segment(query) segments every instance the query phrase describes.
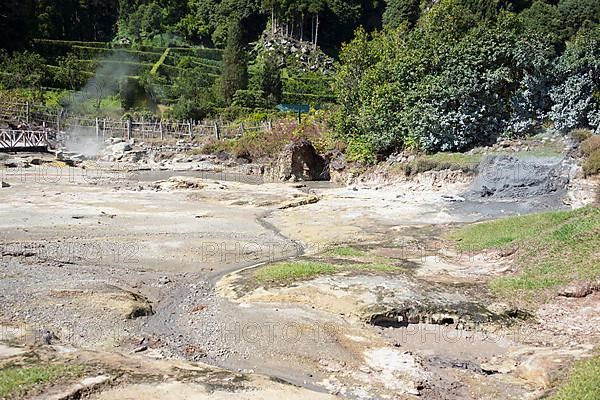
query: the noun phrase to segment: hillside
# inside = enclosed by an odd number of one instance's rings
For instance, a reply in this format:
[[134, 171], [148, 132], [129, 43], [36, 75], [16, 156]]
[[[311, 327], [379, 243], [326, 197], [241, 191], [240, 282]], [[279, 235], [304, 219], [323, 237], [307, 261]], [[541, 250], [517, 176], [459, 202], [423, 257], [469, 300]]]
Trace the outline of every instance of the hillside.
[[358, 1], [311, 0], [246, 2], [239, 0], [198, 0], [183, 2], [152, 0], [89, 2], [68, 2], [61, 6], [41, 0], [17, 3], [0, 22], [10, 33], [26, 27], [22, 40], [7, 40], [5, 53], [0, 54], [0, 85], [13, 96], [42, 100], [69, 108], [82, 103], [86, 114], [110, 113], [115, 117], [134, 113], [148, 118], [253, 120], [278, 119], [277, 110], [324, 110], [315, 119], [328, 127], [324, 141], [343, 151], [348, 159], [368, 165], [400, 151], [467, 151], [477, 146], [491, 145], [500, 138], [523, 138], [551, 128], [563, 133], [580, 128], [600, 133], [600, 3], [594, 0], [444, 0], [432, 2], [414, 0]]

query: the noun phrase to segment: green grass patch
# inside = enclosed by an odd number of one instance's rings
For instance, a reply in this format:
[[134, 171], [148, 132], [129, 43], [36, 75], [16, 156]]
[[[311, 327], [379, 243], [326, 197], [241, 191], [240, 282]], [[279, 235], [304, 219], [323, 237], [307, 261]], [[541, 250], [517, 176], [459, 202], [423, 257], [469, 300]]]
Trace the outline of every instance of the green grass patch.
[[459, 250], [478, 251], [486, 249], [510, 247], [513, 243], [533, 236], [545, 229], [554, 225], [559, 224], [567, 220], [571, 217], [571, 213], [567, 211], [554, 212], [528, 215], [524, 216], [504, 218], [493, 221], [473, 224], [465, 228], [451, 233], [448, 238], [456, 241]]
[[392, 272], [397, 271], [403, 271], [404, 267], [388, 263], [378, 262], [373, 263], [361, 264], [353, 264], [346, 267], [347, 270], [366, 271]]
[[260, 282], [282, 282], [308, 279], [319, 275], [330, 274], [339, 271], [338, 267], [328, 263], [301, 261], [303, 262], [290, 262], [278, 263], [266, 266], [259, 269], [255, 272], [255, 278]]
[[554, 395], [550, 397], [550, 400], [595, 400], [600, 399], [600, 356], [578, 363], [570, 373], [567, 381]]
[[344, 265], [340, 265], [314, 261], [298, 261], [294, 262], [283, 262], [261, 267], [254, 272], [254, 276], [259, 283], [273, 283], [278, 284], [310, 279], [318, 276], [351, 271], [391, 272], [405, 270], [402, 266], [392, 264], [376, 262], [372, 263], [356, 263]]
[[523, 140], [523, 145], [529, 148], [526, 152], [525, 150], [515, 152], [503, 151], [498, 152], [498, 154], [507, 154], [516, 156], [516, 157], [524, 159], [536, 157], [557, 157], [561, 155], [565, 149], [564, 144], [562, 140], [542, 140], [535, 138]]
[[559, 211], [507, 218], [472, 225], [448, 234], [449, 238], [455, 241], [460, 250], [476, 251], [512, 248], [518, 249], [514, 263], [518, 271], [515, 275], [498, 278], [490, 283], [492, 290], [501, 296], [511, 299], [521, 298], [535, 302], [545, 301], [545, 294], [552, 294], [545, 290], [577, 280], [592, 280], [600, 278], [600, 207], [590, 206], [574, 211]]
[[334, 257], [360, 257], [364, 255], [365, 253], [364, 251], [357, 249], [353, 247], [338, 247], [327, 252], [327, 255]]
[[83, 366], [74, 365], [50, 364], [52, 365], [28, 366], [10, 366], [0, 369], [0, 398], [5, 398], [12, 397], [25, 392], [39, 385], [50, 383], [63, 378], [76, 377], [81, 376], [84, 370]]
[[433, 170], [437, 171], [449, 169], [450, 170], [461, 170], [467, 172], [475, 171], [479, 164], [483, 156], [481, 154], [455, 153], [441, 152], [433, 154], [419, 156], [414, 160], [403, 165], [404, 173], [408, 176]]

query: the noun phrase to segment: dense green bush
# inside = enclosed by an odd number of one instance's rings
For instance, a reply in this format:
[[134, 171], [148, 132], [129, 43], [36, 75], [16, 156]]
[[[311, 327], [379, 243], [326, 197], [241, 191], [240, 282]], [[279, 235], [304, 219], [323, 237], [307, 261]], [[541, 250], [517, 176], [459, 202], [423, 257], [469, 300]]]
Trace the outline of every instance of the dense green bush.
[[554, 103], [550, 115], [557, 128], [565, 131], [575, 128], [590, 128], [600, 134], [600, 26], [593, 28], [585, 28], [568, 44], [565, 52], [558, 60], [556, 70], [559, 83], [551, 92], [551, 96]]
[[[466, 150], [476, 145], [493, 143], [500, 135], [521, 136], [537, 130], [548, 114], [559, 129], [584, 128], [598, 129], [600, 114], [598, 110], [600, 71], [600, 48], [597, 28], [588, 28], [581, 15], [569, 14], [559, 7], [538, 3], [521, 14], [476, 7], [467, 0], [442, 0], [420, 18], [412, 30], [405, 25], [370, 34], [359, 29], [353, 41], [342, 48], [334, 84], [340, 107], [335, 123], [337, 134], [348, 141], [350, 150], [359, 147], [355, 154], [362, 154], [370, 148], [377, 153], [387, 153], [405, 147], [434, 151]], [[565, 24], [584, 27], [576, 39], [570, 42], [555, 68], [557, 53], [564, 37]], [[553, 16], [544, 20], [559, 18], [557, 32], [536, 20], [538, 15]], [[597, 7], [582, 0], [576, 8], [591, 10]]]
[[214, 48], [203, 48], [191, 47], [189, 48], [175, 47], [171, 50], [176, 54], [180, 54], [183, 56], [192, 56], [201, 59], [206, 59], [215, 61], [219, 61], [219, 62], [223, 60], [223, 50]]
[[193, 99], [181, 98], [174, 104], [170, 111], [169, 117], [178, 120], [187, 120], [191, 119], [198, 120], [202, 120], [212, 113], [213, 109], [210, 104], [196, 101]]

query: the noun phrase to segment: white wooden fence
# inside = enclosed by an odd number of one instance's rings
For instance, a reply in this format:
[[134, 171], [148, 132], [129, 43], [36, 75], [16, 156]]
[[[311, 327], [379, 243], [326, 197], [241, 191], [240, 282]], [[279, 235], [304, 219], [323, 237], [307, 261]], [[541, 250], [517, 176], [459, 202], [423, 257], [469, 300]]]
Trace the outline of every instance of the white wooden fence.
[[192, 140], [202, 137], [213, 137], [219, 140], [238, 137], [247, 131], [272, 131], [272, 123], [268, 121], [252, 125], [227, 123], [218, 120], [196, 121], [175, 121], [169, 120], [135, 121], [124, 119], [119, 120], [102, 118], [91, 118], [71, 114], [62, 109], [53, 108], [33, 103], [0, 98], [0, 119], [17, 123], [23, 123], [40, 126], [57, 132], [94, 134], [100, 138], [121, 137], [129, 139], [133, 138], [144, 139], [183, 139]]

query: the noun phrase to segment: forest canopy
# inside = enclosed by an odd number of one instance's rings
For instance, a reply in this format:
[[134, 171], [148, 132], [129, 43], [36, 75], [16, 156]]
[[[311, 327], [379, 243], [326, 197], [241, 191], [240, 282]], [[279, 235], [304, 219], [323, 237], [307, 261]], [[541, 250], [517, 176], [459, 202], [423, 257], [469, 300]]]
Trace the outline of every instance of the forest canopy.
[[[337, 138], [347, 143], [350, 157], [371, 161], [375, 156], [407, 148], [435, 151], [466, 150], [477, 145], [490, 143], [502, 136], [517, 137], [533, 133], [547, 125], [563, 131], [582, 127], [600, 132], [600, 0], [257, 0], [70, 0], [58, 2], [47, 0], [7, 0], [0, 7], [0, 28], [5, 36], [2, 45], [5, 51], [0, 54], [5, 88], [24, 85], [39, 93], [48, 83], [72, 90], [86, 82], [85, 67], [96, 64], [87, 54], [100, 54], [102, 49], [87, 42], [106, 42], [138, 48], [137, 60], [128, 63], [147, 70], [127, 79], [151, 95], [154, 102], [168, 102], [175, 117], [199, 119], [228, 107], [269, 108], [282, 101], [319, 105], [325, 102], [335, 103], [330, 121]], [[282, 56], [260, 42], [265, 36], [278, 37], [291, 48], [301, 43], [303, 52], [322, 50], [336, 59], [335, 68], [323, 68], [317, 63], [292, 68]], [[32, 40], [81, 41], [74, 53], [53, 55], [54, 66], [32, 53]], [[178, 51], [162, 53], [166, 47], [175, 47]], [[15, 70], [36, 72], [14, 75]], [[324, 60], [318, 53], [315, 59]]]

